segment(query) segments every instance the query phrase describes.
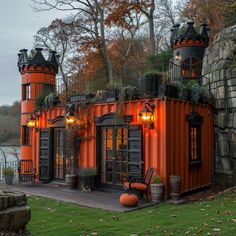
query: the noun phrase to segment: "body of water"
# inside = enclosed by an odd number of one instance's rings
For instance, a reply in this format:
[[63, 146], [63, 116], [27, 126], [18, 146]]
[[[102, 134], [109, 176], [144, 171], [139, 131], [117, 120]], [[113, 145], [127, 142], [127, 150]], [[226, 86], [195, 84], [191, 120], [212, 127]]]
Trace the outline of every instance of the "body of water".
[[16, 161], [20, 159], [20, 146], [1, 146], [0, 144], [0, 162], [4, 162], [5, 161], [5, 157], [8, 162], [12, 161]]

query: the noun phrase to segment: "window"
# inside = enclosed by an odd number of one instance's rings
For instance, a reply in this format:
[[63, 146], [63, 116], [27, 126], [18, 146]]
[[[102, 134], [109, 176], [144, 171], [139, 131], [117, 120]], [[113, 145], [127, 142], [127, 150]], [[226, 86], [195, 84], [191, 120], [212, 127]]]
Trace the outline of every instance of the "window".
[[190, 161], [195, 161], [200, 159], [199, 156], [198, 149], [199, 149], [198, 145], [199, 146], [198, 138], [196, 137], [198, 137], [197, 132], [198, 134], [199, 130], [197, 127], [190, 127], [190, 153], [191, 151], [190, 156]]
[[27, 85], [23, 85], [23, 100], [29, 100], [31, 98], [30, 93], [30, 84], [25, 84]]
[[189, 164], [191, 165], [200, 164], [201, 162], [201, 125], [203, 121], [202, 116], [195, 112], [193, 112], [187, 115], [187, 120], [189, 123]]
[[23, 126], [23, 140], [22, 144], [26, 146], [29, 146], [30, 144], [30, 128], [26, 126]]
[[190, 58], [187, 58], [183, 61], [181, 66], [182, 70], [182, 76], [189, 78], [192, 78], [201, 76], [202, 67], [202, 63], [199, 59], [192, 57], [188, 57]]

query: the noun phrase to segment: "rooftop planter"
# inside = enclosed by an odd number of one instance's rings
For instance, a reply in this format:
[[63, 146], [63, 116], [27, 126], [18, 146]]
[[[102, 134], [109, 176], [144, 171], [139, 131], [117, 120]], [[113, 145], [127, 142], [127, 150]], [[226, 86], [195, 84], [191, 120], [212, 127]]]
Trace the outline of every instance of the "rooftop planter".
[[112, 102], [117, 101], [119, 97], [119, 93], [122, 87], [121, 83], [118, 83], [115, 82], [107, 84], [106, 88], [107, 94], [107, 96], [106, 101], [108, 102]]
[[161, 83], [162, 76], [162, 72], [156, 71], [148, 71], [143, 77], [139, 78], [139, 82], [138, 80], [139, 86], [138, 85], [139, 90], [139, 94], [144, 98], [149, 97], [157, 97], [158, 95], [159, 88]]

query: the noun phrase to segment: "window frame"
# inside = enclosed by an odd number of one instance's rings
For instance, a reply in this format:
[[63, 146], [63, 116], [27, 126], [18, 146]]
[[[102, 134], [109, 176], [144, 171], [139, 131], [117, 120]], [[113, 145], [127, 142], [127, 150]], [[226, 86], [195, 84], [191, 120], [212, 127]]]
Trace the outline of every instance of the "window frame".
[[30, 128], [26, 126], [23, 126], [23, 137], [22, 144], [25, 146], [30, 146], [31, 145], [30, 142]]
[[[189, 165], [191, 166], [198, 165], [202, 163], [201, 152], [201, 126], [203, 122], [203, 117], [198, 114], [199, 113], [193, 112], [189, 114], [188, 113], [187, 118], [189, 129], [188, 135], [189, 145]], [[196, 137], [193, 137], [193, 132], [192, 132], [195, 128], [195, 132], [194, 136]]]
[[23, 95], [22, 100], [30, 100], [31, 98], [31, 85], [29, 84], [24, 84], [23, 87]]

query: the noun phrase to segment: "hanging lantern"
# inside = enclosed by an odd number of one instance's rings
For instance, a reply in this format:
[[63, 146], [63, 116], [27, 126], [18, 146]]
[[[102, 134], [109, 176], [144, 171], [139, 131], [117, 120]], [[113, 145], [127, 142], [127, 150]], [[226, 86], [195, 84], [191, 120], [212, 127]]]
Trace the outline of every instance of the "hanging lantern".
[[31, 114], [30, 119], [29, 119], [26, 121], [27, 127], [32, 128], [36, 127], [36, 121], [35, 117]]
[[145, 102], [143, 109], [140, 111], [139, 115], [140, 119], [146, 128], [148, 128], [153, 129], [154, 127], [154, 109], [155, 105], [154, 104], [146, 103]]
[[73, 111], [71, 110], [70, 110], [66, 113], [65, 118], [67, 127], [68, 126], [72, 126], [72, 127], [76, 124], [77, 120], [77, 118]]

